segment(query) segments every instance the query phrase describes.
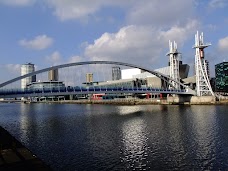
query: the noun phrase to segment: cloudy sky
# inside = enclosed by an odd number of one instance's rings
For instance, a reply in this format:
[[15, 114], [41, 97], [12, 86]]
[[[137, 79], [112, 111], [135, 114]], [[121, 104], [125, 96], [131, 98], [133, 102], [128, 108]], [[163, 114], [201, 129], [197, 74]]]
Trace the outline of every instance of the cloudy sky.
[[214, 75], [214, 65], [224, 61], [228, 61], [228, 0], [120, 0], [0, 0], [0, 63], [0, 83], [20, 74], [20, 65], [29, 62], [34, 63], [38, 69], [40, 69], [54, 65], [71, 62], [97, 60], [109, 60], [132, 63], [152, 69], [167, 66], [168, 60], [167, 54], [169, 40], [176, 41], [178, 45], [178, 49], [182, 54], [183, 63], [188, 63], [192, 68], [194, 61], [194, 56], [195, 52], [193, 48], [195, 31], [204, 32], [204, 41], [213, 44], [205, 50], [206, 56], [210, 63], [211, 75]]

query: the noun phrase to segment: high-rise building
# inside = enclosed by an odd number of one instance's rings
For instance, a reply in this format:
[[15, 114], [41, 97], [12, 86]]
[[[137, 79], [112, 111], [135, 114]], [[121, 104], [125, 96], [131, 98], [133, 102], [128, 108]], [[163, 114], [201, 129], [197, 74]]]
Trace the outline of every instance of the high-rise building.
[[93, 73], [87, 73], [86, 76], [86, 83], [92, 83], [93, 81]]
[[112, 67], [112, 80], [120, 80], [121, 78], [121, 72], [120, 67], [116, 66], [114, 67]]
[[58, 81], [59, 77], [58, 73], [58, 69], [53, 69], [49, 71], [48, 74], [49, 81]]
[[[30, 63], [25, 63], [27, 64], [22, 64], [21, 67], [21, 76], [27, 74], [28, 74], [35, 71], [35, 67], [34, 64]], [[36, 75], [33, 76], [29, 77], [28, 77], [21, 79], [21, 87], [22, 89], [26, 88], [27, 84], [34, 82], [36, 82]]]
[[228, 62], [223, 62], [215, 65], [215, 69], [216, 85], [216, 91], [219, 92], [228, 92]]

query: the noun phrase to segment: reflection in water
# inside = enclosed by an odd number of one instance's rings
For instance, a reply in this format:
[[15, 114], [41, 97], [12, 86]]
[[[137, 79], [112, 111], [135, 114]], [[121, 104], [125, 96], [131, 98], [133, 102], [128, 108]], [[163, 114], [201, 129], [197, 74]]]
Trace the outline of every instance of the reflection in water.
[[123, 106], [117, 106], [117, 110], [118, 110], [117, 114], [122, 115], [126, 115], [136, 113], [141, 111], [142, 110], [142, 106], [127, 106], [129, 107]]
[[29, 121], [29, 117], [28, 119], [29, 112], [27, 110], [29, 106], [27, 104], [23, 104], [23, 102], [20, 107], [20, 120], [19, 124], [20, 123], [21, 139], [25, 141], [25, 143], [29, 143], [27, 142], [28, 138], [26, 137], [28, 136], [27, 132], [28, 134]]
[[1, 108], [0, 113], [0, 125], [9, 130], [17, 138], [21, 141], [55, 170], [83, 170], [87, 171], [114, 170], [220, 170], [224, 170], [228, 168], [228, 123], [227, 106], [171, 106], [149, 105], [127, 106], [101, 105], [51, 104], [0, 104]]
[[202, 163], [202, 167], [205, 168], [210, 168], [213, 163], [211, 162], [216, 159], [215, 158], [216, 142], [218, 139], [217, 135], [218, 127], [216, 114], [215, 110], [215, 106], [194, 106], [191, 108], [192, 112], [192, 117], [191, 117], [193, 125], [192, 124], [193, 139], [193, 143], [195, 150], [196, 160], [205, 161], [203, 162]]
[[121, 149], [122, 154], [123, 152], [122, 162], [126, 163], [128, 169], [134, 169], [132, 168], [138, 169], [142, 169], [146, 168], [147, 158], [148, 154], [147, 152], [149, 148], [147, 144], [147, 139], [148, 139], [147, 135], [148, 133], [146, 130], [146, 125], [144, 121], [142, 119], [138, 118], [133, 118], [123, 123], [122, 128], [122, 138], [123, 148], [125, 149]]

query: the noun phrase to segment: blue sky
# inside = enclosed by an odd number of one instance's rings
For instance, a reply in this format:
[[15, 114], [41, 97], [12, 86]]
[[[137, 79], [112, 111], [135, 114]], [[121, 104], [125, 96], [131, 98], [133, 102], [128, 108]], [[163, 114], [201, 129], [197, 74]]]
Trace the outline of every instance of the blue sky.
[[0, 0], [0, 57], [1, 61], [0, 66], [0, 82], [3, 82], [20, 74], [20, 65], [29, 62], [33, 63], [40, 69], [54, 65], [65, 63], [93, 60], [111, 60], [131, 63], [153, 69], [167, 66], [168, 60], [166, 54], [168, 51], [168, 40], [176, 41], [178, 45], [178, 49], [182, 54], [183, 63], [188, 63], [192, 68], [194, 61], [195, 50], [192, 47], [194, 43], [194, 36], [197, 30], [204, 33], [204, 38], [205, 42], [209, 42], [213, 44], [205, 50], [206, 56], [210, 63], [211, 75], [214, 75], [214, 65], [221, 62], [228, 60], [228, 0], [222, 0], [132, 0]]

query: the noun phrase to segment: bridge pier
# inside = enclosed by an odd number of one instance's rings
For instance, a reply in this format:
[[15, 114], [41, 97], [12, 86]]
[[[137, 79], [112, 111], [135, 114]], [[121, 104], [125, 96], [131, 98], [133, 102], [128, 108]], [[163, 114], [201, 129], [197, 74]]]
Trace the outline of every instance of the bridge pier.
[[182, 96], [178, 95], [180, 96], [168, 96], [167, 99], [167, 103], [172, 104], [213, 104], [217, 101], [216, 100], [215, 96]]

